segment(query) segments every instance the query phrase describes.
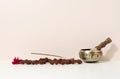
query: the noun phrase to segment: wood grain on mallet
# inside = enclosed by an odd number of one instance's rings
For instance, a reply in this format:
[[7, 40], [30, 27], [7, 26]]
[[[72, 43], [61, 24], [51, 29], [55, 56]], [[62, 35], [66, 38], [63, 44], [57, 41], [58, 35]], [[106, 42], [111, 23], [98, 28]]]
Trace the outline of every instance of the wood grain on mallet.
[[111, 38], [108, 37], [105, 41], [101, 42], [98, 46], [94, 47], [97, 48], [99, 50], [100, 50], [108, 44], [112, 42]]

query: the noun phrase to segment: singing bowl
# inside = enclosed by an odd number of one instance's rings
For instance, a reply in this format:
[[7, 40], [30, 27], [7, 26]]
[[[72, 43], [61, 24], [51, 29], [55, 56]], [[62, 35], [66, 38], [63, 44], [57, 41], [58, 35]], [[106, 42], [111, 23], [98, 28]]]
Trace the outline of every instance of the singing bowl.
[[95, 50], [87, 49], [81, 49], [79, 53], [79, 56], [84, 62], [89, 63], [95, 63], [99, 61], [101, 59], [102, 55], [103, 55], [101, 50], [93, 49]]

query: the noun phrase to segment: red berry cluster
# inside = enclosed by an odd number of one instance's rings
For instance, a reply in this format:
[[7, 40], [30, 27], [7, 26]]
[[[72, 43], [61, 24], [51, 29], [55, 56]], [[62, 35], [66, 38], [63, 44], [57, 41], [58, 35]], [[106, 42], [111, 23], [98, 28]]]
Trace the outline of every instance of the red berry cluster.
[[68, 64], [77, 64], [75, 63], [81, 64], [83, 62], [81, 60], [77, 59], [78, 60], [72, 59], [51, 59], [45, 58], [41, 58], [38, 60], [26, 60], [28, 59], [24, 60], [18, 58], [14, 58], [13, 62], [11, 63], [14, 64], [29, 64], [27, 65], [31, 64], [35, 65], [33, 64], [43, 64], [50, 63], [51, 65], [56, 64], [56, 65], [59, 64], [63, 64], [61, 65]]

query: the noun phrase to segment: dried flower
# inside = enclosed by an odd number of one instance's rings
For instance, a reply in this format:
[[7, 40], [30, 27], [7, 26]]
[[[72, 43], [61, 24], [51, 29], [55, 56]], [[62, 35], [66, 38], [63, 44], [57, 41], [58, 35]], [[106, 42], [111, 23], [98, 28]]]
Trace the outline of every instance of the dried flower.
[[15, 57], [12, 62], [12, 64], [19, 64], [20, 61], [23, 61], [17, 57]]

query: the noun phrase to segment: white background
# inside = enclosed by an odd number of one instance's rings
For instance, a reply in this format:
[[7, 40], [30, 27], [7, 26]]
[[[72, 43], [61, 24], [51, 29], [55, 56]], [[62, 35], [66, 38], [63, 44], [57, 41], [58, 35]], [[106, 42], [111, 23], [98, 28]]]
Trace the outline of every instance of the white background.
[[[0, 79], [36, 79], [41, 79], [39, 78], [48, 79], [74, 79], [72, 78], [79, 79], [77, 78], [86, 79], [120, 79], [120, 61], [119, 63], [120, 57], [120, 4], [120, 0], [0, 0]], [[12, 65], [11, 62], [14, 57], [17, 56], [21, 58], [36, 59], [40, 58], [40, 56], [31, 55], [30, 52], [43, 52], [51, 54], [55, 54], [60, 55], [67, 58], [79, 58], [78, 53], [82, 48], [91, 48], [97, 45], [102, 41], [106, 39], [107, 37], [111, 37], [113, 41], [112, 44], [108, 45], [104, 50], [103, 48], [104, 54], [104, 61], [108, 61], [94, 64], [85, 64], [85, 63], [78, 65], [77, 64], [73, 65], [55, 65], [53, 66], [48, 64], [44, 65]], [[9, 60], [9, 62], [1, 62], [4, 60]]]
[[26, 58], [39, 58], [39, 56], [30, 55], [30, 52], [43, 52], [47, 53], [60, 55], [64, 57], [73, 58], [78, 58], [78, 53], [80, 49], [85, 48], [91, 48], [95, 46], [108, 37], [110, 37], [113, 39], [113, 43], [107, 47], [103, 50], [106, 57], [106, 60], [112, 59], [113, 60], [120, 60], [120, 49], [119, 51], [120, 43], [120, 0], [0, 0], [0, 60], [10, 60], [14, 58], [16, 56]]
[[48, 64], [42, 65], [13, 65], [9, 62], [0, 62], [0, 79], [120, 79], [120, 74], [119, 76], [120, 70], [120, 62], [111, 62], [101, 63], [97, 63], [95, 64], [96, 63], [90, 64], [85, 63], [78, 65], [79, 64], [69, 65], [52, 65]]

